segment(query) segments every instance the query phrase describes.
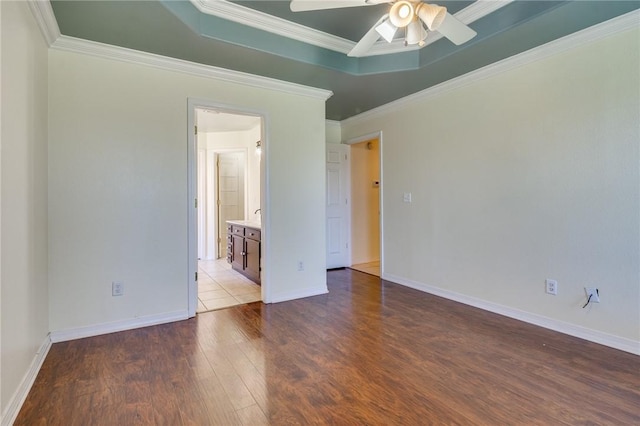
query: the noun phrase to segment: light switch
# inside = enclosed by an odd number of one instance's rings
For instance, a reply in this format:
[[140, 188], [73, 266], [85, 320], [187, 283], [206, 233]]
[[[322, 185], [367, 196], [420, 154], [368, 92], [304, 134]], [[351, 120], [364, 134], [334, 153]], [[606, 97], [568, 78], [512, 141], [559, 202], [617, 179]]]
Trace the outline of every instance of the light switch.
[[406, 203], [411, 203], [412, 201], [412, 194], [410, 193], [404, 193], [403, 196], [403, 201]]

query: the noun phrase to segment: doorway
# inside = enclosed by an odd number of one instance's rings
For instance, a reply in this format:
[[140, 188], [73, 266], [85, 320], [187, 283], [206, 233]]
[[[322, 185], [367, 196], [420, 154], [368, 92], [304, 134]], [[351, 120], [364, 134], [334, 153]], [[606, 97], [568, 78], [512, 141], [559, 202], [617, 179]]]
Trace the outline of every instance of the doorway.
[[192, 208], [194, 219], [190, 227], [190, 265], [193, 271], [194, 282], [189, 285], [189, 315], [262, 300], [262, 287], [233, 269], [227, 259], [228, 250], [227, 221], [248, 221], [261, 225], [262, 180], [262, 155], [256, 152], [256, 143], [263, 140], [264, 128], [263, 117], [258, 114], [211, 105], [189, 102], [190, 117], [195, 129], [190, 145], [195, 161], [190, 161], [190, 177], [194, 178], [189, 190], [197, 195]]
[[228, 220], [244, 220], [246, 216], [247, 180], [248, 166], [246, 149], [228, 148], [222, 148], [218, 146], [218, 131], [207, 131], [199, 133], [197, 178], [198, 184], [198, 198], [199, 202], [197, 227], [198, 239], [198, 260], [213, 260], [227, 257], [227, 228], [226, 224]]
[[381, 221], [380, 208], [381, 204], [380, 153], [380, 145], [378, 136], [370, 139], [350, 144], [351, 217], [351, 268], [363, 272], [380, 277], [381, 231]]

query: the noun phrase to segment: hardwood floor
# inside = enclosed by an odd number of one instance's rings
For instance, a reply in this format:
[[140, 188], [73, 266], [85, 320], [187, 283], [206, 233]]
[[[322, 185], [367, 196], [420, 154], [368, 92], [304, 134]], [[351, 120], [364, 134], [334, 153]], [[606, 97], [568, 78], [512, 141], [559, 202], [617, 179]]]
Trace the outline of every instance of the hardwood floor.
[[263, 424], [402, 425], [457, 424], [462, 425], [542, 425], [573, 424], [623, 425], [640, 424], [640, 357], [611, 349], [386, 282], [369, 275], [346, 269], [328, 272], [330, 294], [272, 305], [257, 303], [201, 314], [192, 320], [67, 342], [54, 344], [17, 419], [15, 425], [259, 425]]

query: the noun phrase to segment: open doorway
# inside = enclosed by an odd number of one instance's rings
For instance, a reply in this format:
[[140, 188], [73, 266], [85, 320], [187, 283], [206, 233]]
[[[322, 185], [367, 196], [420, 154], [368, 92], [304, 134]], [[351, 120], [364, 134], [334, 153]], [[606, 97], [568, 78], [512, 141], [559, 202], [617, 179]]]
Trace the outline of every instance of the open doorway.
[[[232, 238], [232, 228], [236, 229], [236, 224], [251, 225], [253, 229], [261, 229], [261, 154], [256, 149], [258, 144], [262, 150], [263, 121], [261, 116], [212, 107], [194, 107], [196, 161], [195, 170], [197, 199], [196, 203], [197, 275], [197, 304], [194, 310], [199, 313], [262, 300], [262, 291], [259, 278], [259, 265], [257, 279], [243, 273], [244, 259], [233, 259], [233, 252], [244, 254], [247, 250], [232, 250], [233, 245], [244, 244], [243, 239]], [[253, 250], [257, 253], [260, 266], [260, 242], [251, 241]]]
[[351, 220], [351, 268], [363, 272], [380, 277], [381, 273], [380, 262], [381, 247], [380, 206], [381, 197], [380, 190], [380, 148], [379, 137], [350, 144]]

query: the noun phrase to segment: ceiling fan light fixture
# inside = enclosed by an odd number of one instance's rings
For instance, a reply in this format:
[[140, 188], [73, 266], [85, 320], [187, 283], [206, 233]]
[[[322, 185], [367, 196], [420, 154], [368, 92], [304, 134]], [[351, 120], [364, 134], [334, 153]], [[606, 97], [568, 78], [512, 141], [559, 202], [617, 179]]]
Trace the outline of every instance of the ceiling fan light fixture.
[[410, 24], [414, 17], [415, 12], [414, 7], [409, 1], [402, 0], [393, 4], [390, 10], [389, 15], [389, 19], [393, 25], [399, 28], [405, 27]]
[[441, 6], [433, 4], [421, 3], [416, 7], [416, 13], [420, 18], [427, 26], [432, 31], [437, 29], [441, 25], [444, 20], [446, 16], [447, 11], [446, 7]]
[[392, 42], [396, 32], [398, 28], [388, 20], [386, 20], [375, 28], [377, 33], [381, 36], [388, 42]]
[[406, 32], [406, 36], [405, 40], [407, 45], [412, 45], [419, 44], [425, 40], [427, 33], [419, 20], [416, 17], [407, 27]]

